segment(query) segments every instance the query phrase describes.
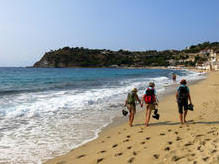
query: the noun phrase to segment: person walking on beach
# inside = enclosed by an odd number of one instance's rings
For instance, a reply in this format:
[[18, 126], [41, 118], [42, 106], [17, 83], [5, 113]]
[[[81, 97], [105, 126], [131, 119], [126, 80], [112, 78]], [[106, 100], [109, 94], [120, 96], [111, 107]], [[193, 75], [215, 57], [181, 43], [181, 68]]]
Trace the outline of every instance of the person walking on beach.
[[142, 108], [142, 104], [137, 94], [137, 89], [135, 88], [134, 87], [130, 93], [129, 93], [125, 102], [125, 105], [123, 106], [127, 106], [127, 107], [129, 111], [129, 126], [132, 127], [133, 119], [134, 121], [134, 116], [136, 112], [136, 101], [138, 101], [141, 105]]
[[150, 118], [152, 110], [156, 110], [155, 109], [156, 104], [157, 106], [158, 100], [156, 95], [155, 84], [154, 82], [150, 82], [149, 85], [149, 86], [146, 90], [142, 98], [142, 104], [144, 100], [145, 104], [146, 104], [146, 118], [145, 122], [146, 128], [149, 124]]
[[176, 79], [176, 74], [174, 73], [172, 73], [172, 79], [175, 83]]
[[[188, 110], [188, 101], [189, 99], [191, 105], [192, 103], [192, 102], [189, 89], [186, 85], [187, 83], [185, 79], [182, 79], [180, 83], [180, 85], [177, 89], [176, 96], [178, 107], [179, 116], [181, 124], [186, 123], [186, 118]], [[183, 108], [184, 110], [184, 116], [183, 113]]]

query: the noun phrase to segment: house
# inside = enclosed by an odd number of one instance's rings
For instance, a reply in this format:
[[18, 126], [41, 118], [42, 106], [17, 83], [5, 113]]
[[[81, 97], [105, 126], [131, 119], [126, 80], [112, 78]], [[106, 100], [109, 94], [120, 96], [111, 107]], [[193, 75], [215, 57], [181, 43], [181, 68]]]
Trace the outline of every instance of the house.
[[[197, 64], [196, 68], [198, 69], [209, 70], [219, 70], [219, 53], [217, 53], [212, 50], [206, 50], [205, 53], [209, 53], [209, 60], [207, 62], [203, 63], [201, 63]], [[204, 53], [204, 51], [201, 52]]]

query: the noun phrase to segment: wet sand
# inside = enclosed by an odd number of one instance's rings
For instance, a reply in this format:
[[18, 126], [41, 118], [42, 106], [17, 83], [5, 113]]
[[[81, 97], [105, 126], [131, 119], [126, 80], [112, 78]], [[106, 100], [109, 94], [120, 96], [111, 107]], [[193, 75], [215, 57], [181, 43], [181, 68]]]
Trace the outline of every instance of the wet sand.
[[180, 163], [184, 164], [215, 163], [219, 163], [219, 96], [219, 72], [210, 73], [206, 79], [190, 86], [191, 95], [194, 106], [194, 111], [188, 111], [187, 124], [181, 125], [179, 124], [178, 111], [176, 101], [175, 94], [167, 95], [169, 96], [163, 98], [159, 105], [160, 120], [154, 120], [152, 117], [149, 127], [144, 127], [145, 115], [145, 110], [138, 112], [134, 121], [134, 125], [131, 129], [126, 122], [122, 121], [120, 124], [112, 125], [105, 129], [100, 133], [98, 138], [84, 145], [77, 148], [62, 156], [47, 161], [48, 164], [97, 164], [95, 163], [112, 164], [134, 163], [138, 164], [149, 163], [153, 164]]

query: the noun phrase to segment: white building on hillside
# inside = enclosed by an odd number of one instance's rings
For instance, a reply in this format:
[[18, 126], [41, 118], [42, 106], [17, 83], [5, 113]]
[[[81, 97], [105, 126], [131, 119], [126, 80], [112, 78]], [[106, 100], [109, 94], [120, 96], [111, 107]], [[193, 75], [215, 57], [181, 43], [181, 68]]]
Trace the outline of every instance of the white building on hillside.
[[209, 53], [209, 60], [201, 65], [197, 66], [198, 69], [209, 70], [219, 70], [219, 53], [217, 53], [212, 50], [206, 50], [201, 53]]

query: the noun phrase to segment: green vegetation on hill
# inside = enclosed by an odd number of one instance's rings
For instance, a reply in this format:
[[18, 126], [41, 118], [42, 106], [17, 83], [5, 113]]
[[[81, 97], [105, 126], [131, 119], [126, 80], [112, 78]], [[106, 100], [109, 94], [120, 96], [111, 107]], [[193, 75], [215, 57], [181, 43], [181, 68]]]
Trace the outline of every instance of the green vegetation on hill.
[[184, 52], [189, 53], [197, 53], [203, 50], [211, 49], [215, 51], [219, 51], [219, 42], [214, 42], [212, 43], [208, 42], [203, 42], [205, 43], [190, 46], [189, 49], [184, 50]]
[[197, 54], [204, 50], [212, 49], [219, 52], [219, 42], [209, 43], [211, 42], [206, 42], [196, 45], [192, 45], [191, 47], [181, 51], [175, 50], [155, 51], [157, 50], [143, 51], [130, 51], [124, 50], [114, 51], [102, 49], [89, 49], [81, 47], [81, 48], [78, 47], [74, 48], [66, 47], [53, 51], [47, 52], [41, 59], [41, 60], [35, 63], [34, 67], [53, 67], [57, 68], [72, 67], [102, 67], [123, 66], [133, 66], [137, 67], [148, 66], [163, 66], [176, 65], [193, 66], [197, 63], [202, 62], [208, 60], [208, 53], [201, 55]]

